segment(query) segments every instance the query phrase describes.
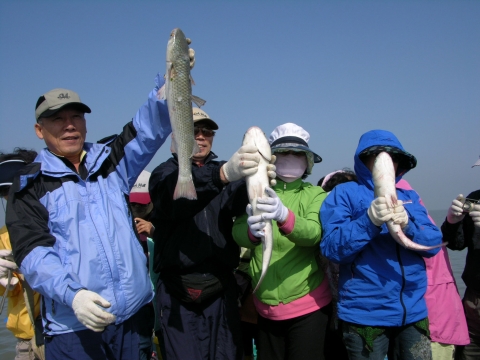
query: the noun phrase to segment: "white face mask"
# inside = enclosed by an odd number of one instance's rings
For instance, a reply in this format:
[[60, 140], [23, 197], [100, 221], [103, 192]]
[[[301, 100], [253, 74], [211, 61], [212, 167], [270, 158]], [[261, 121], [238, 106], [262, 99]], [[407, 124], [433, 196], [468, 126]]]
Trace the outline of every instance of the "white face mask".
[[307, 159], [305, 153], [302, 152], [300, 156], [295, 155], [291, 154], [282, 154], [281, 152], [275, 154], [277, 158], [275, 163], [277, 176], [282, 180], [288, 183], [295, 181], [303, 176], [307, 168]]

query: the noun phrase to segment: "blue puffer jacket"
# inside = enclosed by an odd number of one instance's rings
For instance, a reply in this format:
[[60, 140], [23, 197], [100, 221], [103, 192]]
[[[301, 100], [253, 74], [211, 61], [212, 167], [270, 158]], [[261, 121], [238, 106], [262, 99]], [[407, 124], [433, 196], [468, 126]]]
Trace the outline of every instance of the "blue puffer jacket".
[[128, 195], [138, 176], [171, 132], [168, 111], [165, 103], [156, 99], [157, 90], [163, 83], [163, 77], [157, 76], [157, 87], [150, 93], [148, 101], [140, 108], [133, 120], [126, 125], [121, 134], [106, 144], [85, 143], [81, 170], [78, 174], [70, 164], [45, 149], [38, 156], [35, 163], [30, 164], [15, 181], [9, 198], [6, 221], [11, 236], [15, 259], [29, 284], [43, 296], [42, 314], [46, 333], [52, 335], [87, 329], [77, 319], [71, 307], [74, 296], [81, 289], [87, 289], [97, 293], [112, 304], [107, 310], [117, 316], [117, 325], [132, 316], [144, 305], [152, 300], [153, 293], [146, 265], [146, 258], [132, 227], [132, 218], [127, 201]]
[[[425, 252], [417, 252], [405, 249], [392, 238], [385, 225], [378, 227], [373, 224], [367, 214], [367, 210], [374, 198], [372, 174], [359, 158], [359, 154], [365, 149], [375, 145], [389, 145], [403, 150], [402, 145], [392, 133], [381, 130], [374, 130], [362, 135], [354, 159], [358, 183], [352, 182], [339, 185], [327, 196], [321, 208], [320, 217], [324, 233], [321, 244], [321, 251], [330, 260], [340, 265], [338, 316], [342, 320], [361, 325], [378, 326], [399, 326], [414, 323], [427, 317], [426, 303], [423, 297], [427, 286], [426, 268], [422, 256], [430, 257], [439, 252], [438, 248]], [[404, 205], [410, 221], [403, 230], [406, 235], [415, 242], [425, 245], [436, 245], [442, 242], [441, 232], [431, 222], [415, 191], [397, 189], [398, 198], [403, 201], [412, 200], [411, 204]], [[396, 180], [400, 180], [402, 176], [398, 176]]]

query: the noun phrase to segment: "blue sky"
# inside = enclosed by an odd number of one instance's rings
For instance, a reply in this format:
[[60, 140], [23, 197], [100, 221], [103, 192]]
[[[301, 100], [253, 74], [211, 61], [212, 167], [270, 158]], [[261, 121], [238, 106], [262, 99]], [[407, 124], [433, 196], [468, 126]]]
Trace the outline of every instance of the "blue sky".
[[[86, 115], [89, 142], [121, 131], [147, 97], [157, 72], [164, 73], [166, 44], [171, 30], [179, 26], [191, 40], [198, 59], [192, 73], [195, 80], [194, 93], [208, 101], [204, 109], [220, 126], [212, 148], [221, 158], [227, 160], [240, 145], [244, 132], [252, 125], [260, 126], [268, 135], [276, 126], [286, 122], [295, 122], [311, 133], [310, 147], [323, 157], [323, 162], [316, 165], [309, 180], [314, 183], [325, 174], [344, 167], [353, 167], [353, 155], [361, 135], [368, 130], [381, 128], [394, 132], [407, 150], [418, 158], [418, 166], [405, 177], [420, 194], [429, 209], [447, 209], [454, 196], [480, 188], [480, 168], [470, 168], [480, 155], [480, 1], [134, 1], [0, 1], [0, 151], [11, 151], [16, 145], [40, 150], [44, 145], [34, 134], [34, 106], [38, 97], [52, 88], [63, 87], [77, 91], [93, 112]], [[163, 146], [146, 169], [150, 170], [170, 156], [169, 143]]]

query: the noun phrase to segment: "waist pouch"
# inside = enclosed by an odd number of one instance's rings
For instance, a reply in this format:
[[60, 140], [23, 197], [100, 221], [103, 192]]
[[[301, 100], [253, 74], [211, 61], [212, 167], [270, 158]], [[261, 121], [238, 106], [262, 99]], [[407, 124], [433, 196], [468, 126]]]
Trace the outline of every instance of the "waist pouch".
[[228, 284], [229, 273], [223, 274], [221, 275], [209, 273], [197, 273], [183, 274], [167, 273], [161, 272], [161, 278], [170, 294], [179, 300], [186, 303], [194, 303], [199, 304], [204, 303], [214, 298], [217, 298], [222, 295]]

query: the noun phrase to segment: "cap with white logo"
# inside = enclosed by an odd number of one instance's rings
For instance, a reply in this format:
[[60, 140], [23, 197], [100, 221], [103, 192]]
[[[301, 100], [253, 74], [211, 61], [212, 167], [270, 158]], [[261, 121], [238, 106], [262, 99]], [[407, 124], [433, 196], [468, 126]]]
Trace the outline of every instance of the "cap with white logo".
[[206, 112], [198, 108], [194, 107], [192, 108], [193, 114], [193, 118], [194, 124], [200, 121], [204, 122], [208, 125], [211, 130], [218, 130], [218, 126], [209, 116]]
[[36, 104], [35, 113], [35, 117], [37, 121], [42, 117], [48, 117], [53, 115], [64, 107], [68, 105], [76, 108], [83, 112], [88, 113], [92, 113], [89, 107], [81, 102], [79, 95], [75, 91], [59, 88], [50, 91], [39, 97]]
[[131, 202], [143, 204], [147, 204], [151, 202], [151, 199], [149, 193], [149, 180], [151, 173], [147, 171], [143, 170], [139, 176], [132, 189], [129, 196]]

